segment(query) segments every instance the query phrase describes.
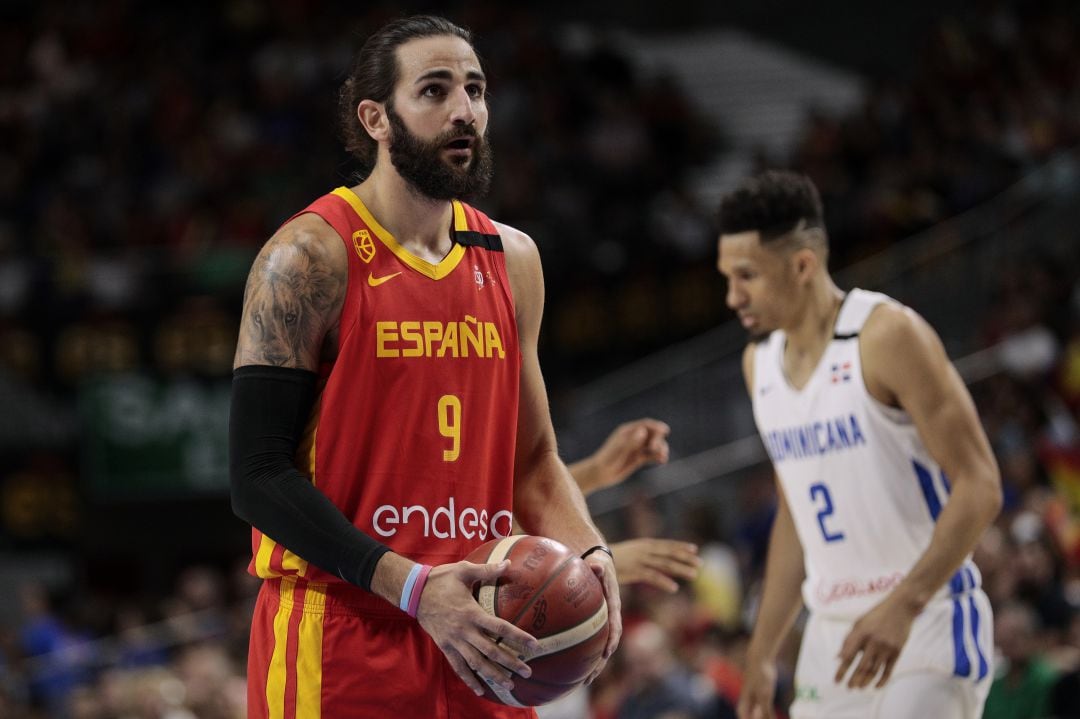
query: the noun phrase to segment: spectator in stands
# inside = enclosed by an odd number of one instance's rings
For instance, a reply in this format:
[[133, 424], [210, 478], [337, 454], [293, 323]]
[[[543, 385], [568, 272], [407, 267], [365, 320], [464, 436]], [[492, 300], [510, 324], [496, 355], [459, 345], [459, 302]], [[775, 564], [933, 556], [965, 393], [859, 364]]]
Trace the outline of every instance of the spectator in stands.
[[1012, 603], [997, 609], [995, 623], [995, 637], [1004, 665], [991, 687], [984, 713], [984, 719], [1040, 719], [1047, 716], [1056, 674], [1038, 650], [1040, 629], [1038, 618], [1034, 611], [1025, 604]]

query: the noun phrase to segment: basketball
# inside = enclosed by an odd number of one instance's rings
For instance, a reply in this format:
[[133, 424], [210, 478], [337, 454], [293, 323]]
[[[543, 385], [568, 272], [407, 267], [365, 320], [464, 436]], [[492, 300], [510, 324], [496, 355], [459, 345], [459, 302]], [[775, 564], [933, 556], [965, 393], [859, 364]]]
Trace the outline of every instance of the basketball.
[[568, 693], [588, 678], [600, 661], [608, 636], [608, 613], [601, 583], [588, 565], [566, 546], [549, 538], [525, 535], [515, 535], [485, 543], [464, 558], [473, 563], [497, 563], [509, 558], [512, 566], [494, 583], [477, 584], [473, 594], [485, 611], [510, 622], [534, 636], [540, 644], [541, 650], [525, 658], [532, 670], [531, 678], [513, 675], [513, 691], [486, 683], [485, 697], [492, 701], [512, 706], [536, 706], [550, 702]]

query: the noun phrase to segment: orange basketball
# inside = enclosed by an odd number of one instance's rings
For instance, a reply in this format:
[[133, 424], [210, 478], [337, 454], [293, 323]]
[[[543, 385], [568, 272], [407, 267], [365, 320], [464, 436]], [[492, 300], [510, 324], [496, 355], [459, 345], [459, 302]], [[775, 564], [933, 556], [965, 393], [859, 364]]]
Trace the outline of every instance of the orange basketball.
[[550, 702], [569, 692], [586, 680], [600, 661], [608, 636], [608, 613], [601, 583], [587, 564], [563, 544], [548, 538], [525, 535], [513, 535], [487, 542], [464, 558], [473, 563], [496, 563], [508, 558], [512, 565], [496, 582], [477, 585], [473, 594], [487, 612], [510, 622], [534, 636], [541, 645], [540, 651], [525, 657], [532, 670], [531, 678], [513, 675], [513, 691], [489, 684], [485, 688], [486, 699], [512, 706], [536, 706]]

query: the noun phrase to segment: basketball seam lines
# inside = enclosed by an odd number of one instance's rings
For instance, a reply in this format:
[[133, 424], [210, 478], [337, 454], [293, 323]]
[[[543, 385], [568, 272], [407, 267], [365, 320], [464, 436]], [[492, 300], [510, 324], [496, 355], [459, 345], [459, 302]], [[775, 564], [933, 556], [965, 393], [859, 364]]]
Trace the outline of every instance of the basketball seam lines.
[[[489, 564], [492, 557], [499, 548], [508, 540], [513, 539], [506, 548], [501, 561], [507, 560], [514, 547], [525, 535], [516, 535], [516, 538], [512, 537], [507, 537], [494, 545], [489, 552], [485, 561]], [[497, 579], [492, 586], [492, 616], [499, 618], [498, 608], [499, 606], [499, 582]], [[501, 643], [501, 637], [496, 640], [496, 643]]]
[[604, 615], [603, 622], [607, 621], [607, 606], [605, 600], [595, 612], [584, 620], [573, 626], [559, 632], [549, 635], [538, 640], [541, 644], [541, 650], [528, 658], [530, 660], [558, 653], [572, 647], [579, 646], [583, 643], [592, 639], [599, 632], [599, 628], [585, 638], [567, 646], [557, 646], [553, 648], [544, 647], [544, 643], [559, 638], [572, 636], [584, 627], [588, 627], [592, 623], [597, 622], [600, 616]]
[[[558, 566], [557, 570], [541, 585], [533, 595], [529, 596], [524, 604], [524, 608], [515, 616], [509, 622], [516, 625], [518, 620], [527, 612], [535, 598], [541, 595], [544, 591], [566, 568], [577, 556], [571, 555], [564, 560], [562, 564]], [[498, 592], [496, 592], [496, 602], [497, 600]]]

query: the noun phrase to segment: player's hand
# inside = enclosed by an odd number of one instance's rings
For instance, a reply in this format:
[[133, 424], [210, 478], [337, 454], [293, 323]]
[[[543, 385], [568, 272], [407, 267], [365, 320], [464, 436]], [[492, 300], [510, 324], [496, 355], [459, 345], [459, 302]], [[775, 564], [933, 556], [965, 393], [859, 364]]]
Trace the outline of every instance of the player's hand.
[[666, 592], [675, 593], [678, 589], [677, 579], [692, 581], [697, 577], [702, 561], [697, 555], [697, 546], [690, 543], [665, 539], [641, 538], [618, 543], [611, 546], [618, 579], [621, 584], [644, 583]]
[[649, 418], [643, 418], [619, 425], [609, 436], [592, 457], [597, 471], [597, 482], [596, 489], [612, 486], [623, 481], [642, 466], [651, 463], [667, 463], [669, 455], [669, 448], [667, 438], [670, 433], [670, 427], [664, 422]]
[[737, 708], [737, 719], [775, 719], [774, 705], [777, 674], [776, 666], [774, 661], [748, 660]]
[[608, 610], [608, 639], [603, 654], [603, 659], [587, 679], [585, 684], [590, 684], [601, 672], [618, 645], [622, 634], [621, 603], [615, 567], [612, 558], [603, 552], [598, 551], [592, 553], [584, 560], [590, 567], [601, 582], [605, 596]]
[[839, 656], [840, 664], [834, 680], [841, 684], [850, 667], [855, 663], [855, 668], [848, 679], [847, 686], [853, 689], [864, 688], [880, 675], [875, 687], [882, 688], [890, 677], [900, 653], [910, 633], [912, 624], [919, 611], [915, 609], [898, 594], [894, 592], [857, 620], [843, 642]]
[[470, 589], [476, 583], [494, 581], [509, 568], [510, 562], [505, 560], [497, 564], [475, 564], [465, 561], [433, 567], [422, 592], [417, 611], [417, 620], [443, 653], [458, 676], [478, 695], [483, 694], [483, 686], [477, 676], [487, 682], [513, 689], [512, 672], [528, 678], [532, 671], [522, 658], [530, 656], [540, 649], [536, 639], [511, 623], [488, 614], [479, 606]]

